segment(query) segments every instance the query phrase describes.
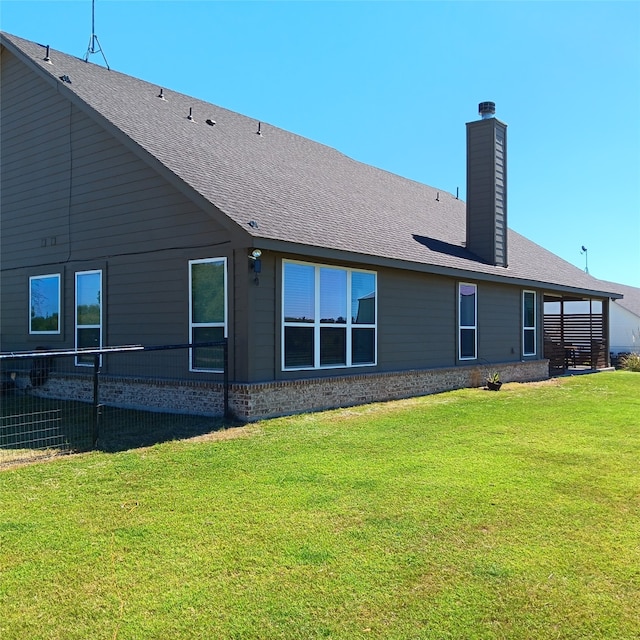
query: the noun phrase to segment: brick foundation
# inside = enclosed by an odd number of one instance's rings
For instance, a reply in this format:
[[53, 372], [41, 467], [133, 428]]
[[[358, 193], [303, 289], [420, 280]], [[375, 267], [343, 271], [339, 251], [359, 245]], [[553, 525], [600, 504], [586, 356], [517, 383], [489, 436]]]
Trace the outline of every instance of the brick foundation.
[[[156, 380], [114, 377], [101, 375], [99, 381], [99, 402], [106, 405], [124, 408], [219, 417], [224, 415], [224, 386], [218, 383], [175, 380]], [[52, 373], [45, 384], [32, 390], [33, 394], [42, 397], [89, 402], [93, 402], [93, 384], [91, 378], [82, 378], [56, 373]]]
[[[460, 388], [485, 386], [486, 377], [493, 371], [498, 371], [503, 382], [522, 382], [548, 379], [548, 359], [486, 366], [469, 366], [382, 373], [371, 373], [299, 380], [258, 383], [231, 383], [229, 390], [230, 413], [233, 417], [244, 422], [279, 416], [427, 395]], [[224, 389], [221, 383], [120, 378], [101, 375], [99, 389], [100, 403], [119, 407], [213, 416], [224, 416]], [[48, 381], [31, 392], [39, 396], [91, 402], [93, 397], [93, 387], [90, 379], [52, 373]]]
[[549, 375], [548, 359], [488, 366], [458, 367], [383, 373], [374, 373], [324, 378], [251, 384], [232, 384], [229, 393], [231, 414], [244, 421], [250, 421], [277, 416], [371, 403], [431, 394], [459, 388], [484, 386], [486, 378], [492, 371], [499, 371], [502, 382], [525, 382], [547, 379]]

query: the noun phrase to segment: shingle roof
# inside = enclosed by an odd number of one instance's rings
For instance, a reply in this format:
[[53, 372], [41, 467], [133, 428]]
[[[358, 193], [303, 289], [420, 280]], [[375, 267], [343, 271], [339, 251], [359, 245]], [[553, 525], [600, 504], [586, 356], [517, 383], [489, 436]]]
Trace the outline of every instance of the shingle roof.
[[604, 289], [618, 292], [623, 294], [624, 298], [616, 300], [616, 303], [621, 307], [639, 317], [640, 317], [640, 288], [634, 287], [627, 285], [605, 281], [601, 281], [601, 285]]
[[[275, 241], [303, 247], [349, 252], [351, 259], [395, 261], [405, 268], [442, 272], [470, 272], [468, 277], [503, 278], [518, 282], [547, 283], [553, 287], [586, 292], [617, 291], [600, 288], [601, 282], [510, 229], [508, 236], [509, 268], [487, 265], [465, 248], [465, 203], [451, 194], [356, 161], [327, 146], [264, 123], [258, 136], [258, 121], [201, 100], [164, 89], [165, 100], [158, 98], [160, 87], [51, 49], [52, 65], [44, 61], [44, 46], [2, 33], [3, 43], [31, 67], [60, 86], [58, 90], [96, 119], [135, 146], [142, 157], [156, 160], [192, 190], [214, 205], [256, 242]], [[59, 79], [63, 75], [69, 76], [70, 84]], [[207, 118], [216, 122], [213, 126], [206, 123]], [[191, 109], [193, 120], [187, 118]]]

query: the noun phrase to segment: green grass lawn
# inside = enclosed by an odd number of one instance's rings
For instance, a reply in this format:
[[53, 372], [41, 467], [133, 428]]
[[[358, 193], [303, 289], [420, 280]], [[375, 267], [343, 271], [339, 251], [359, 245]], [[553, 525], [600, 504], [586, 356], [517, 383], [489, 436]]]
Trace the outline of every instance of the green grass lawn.
[[179, 441], [113, 454], [92, 452], [0, 472], [0, 636], [3, 640], [40, 638], [79, 639], [333, 639], [638, 638], [640, 627], [640, 374], [611, 372], [528, 385], [506, 384], [498, 394], [474, 388], [411, 400], [266, 421], [192, 441]]

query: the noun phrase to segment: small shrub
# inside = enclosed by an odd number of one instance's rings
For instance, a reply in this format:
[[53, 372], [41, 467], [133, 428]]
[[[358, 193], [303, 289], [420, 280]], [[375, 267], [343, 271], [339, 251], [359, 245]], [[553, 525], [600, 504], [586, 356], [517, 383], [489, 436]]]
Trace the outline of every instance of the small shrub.
[[493, 372], [488, 376], [486, 381], [486, 385], [488, 389], [493, 391], [497, 391], [501, 388], [502, 384], [499, 373], [497, 372]]
[[635, 353], [631, 353], [621, 358], [621, 368], [628, 371], [640, 372], [640, 354]]

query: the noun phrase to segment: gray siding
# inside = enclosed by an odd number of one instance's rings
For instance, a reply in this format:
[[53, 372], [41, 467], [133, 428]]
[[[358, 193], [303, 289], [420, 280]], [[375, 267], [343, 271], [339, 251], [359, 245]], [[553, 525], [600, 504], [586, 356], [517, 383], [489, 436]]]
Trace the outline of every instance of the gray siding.
[[[79, 271], [102, 268], [105, 320], [102, 339], [105, 345], [141, 343], [152, 344], [187, 342], [189, 338], [188, 311], [188, 259], [231, 256], [229, 234], [208, 215], [76, 107], [58, 95], [56, 88], [32, 74], [5, 50], [2, 54], [2, 217], [0, 230], [2, 263], [1, 350], [29, 349], [37, 346], [72, 347], [74, 343], [74, 274]], [[35, 274], [62, 273], [62, 335], [28, 336], [28, 277]]]
[[280, 310], [280, 297], [276, 295], [276, 284], [282, 272], [276, 270], [276, 265], [280, 264], [272, 253], [264, 252], [262, 258], [262, 271], [256, 284], [254, 271], [249, 271], [248, 282], [250, 306], [249, 316], [250, 320], [248, 364], [250, 379], [257, 380], [276, 380], [276, 372], [280, 365], [280, 328], [279, 324]]
[[379, 273], [379, 300], [378, 304], [379, 318], [379, 371], [390, 371], [408, 368], [426, 368], [436, 366], [449, 366], [455, 364], [455, 346], [456, 327], [455, 314], [456, 294], [455, 281], [449, 278], [385, 270]]
[[43, 263], [65, 260], [68, 252], [68, 231], [66, 225], [69, 201], [70, 154], [69, 134], [70, 105], [45, 83], [26, 73], [24, 68], [5, 49], [2, 54], [2, 99], [0, 153], [2, 158], [0, 179], [1, 183], [2, 231], [0, 235], [3, 269], [29, 265], [36, 259]]
[[[283, 258], [312, 262], [303, 256], [276, 256], [265, 252], [258, 286], [253, 281], [253, 274], [249, 270], [248, 305], [246, 315], [236, 308], [236, 337], [247, 335], [247, 342], [234, 345], [239, 363], [247, 356], [247, 381], [254, 382], [328, 377], [348, 373], [361, 374], [464, 365], [521, 361], [522, 305], [522, 288], [509, 285], [478, 283], [478, 361], [458, 362], [457, 296], [459, 279], [388, 269], [378, 269], [378, 365], [373, 367], [334, 368], [287, 372], [281, 370], [281, 274]], [[249, 269], [244, 253], [238, 261], [238, 269]], [[325, 263], [346, 267], [362, 267], [346, 263]], [[248, 323], [246, 333], [244, 329], [244, 318]], [[236, 294], [236, 300], [244, 298]]]
[[494, 363], [520, 361], [521, 357], [522, 311], [522, 289], [509, 286], [480, 283], [478, 287], [478, 359], [482, 362]]
[[248, 257], [251, 253], [250, 248], [237, 249], [235, 260], [236, 267], [235, 290], [230, 292], [233, 302], [233, 331], [234, 339], [230, 346], [235, 355], [236, 368], [233, 379], [254, 382], [270, 381], [276, 379], [276, 368], [279, 364], [279, 326], [276, 317], [276, 286], [277, 272], [276, 265], [280, 264], [274, 253], [265, 251], [262, 256], [262, 271], [259, 275], [253, 271]]

